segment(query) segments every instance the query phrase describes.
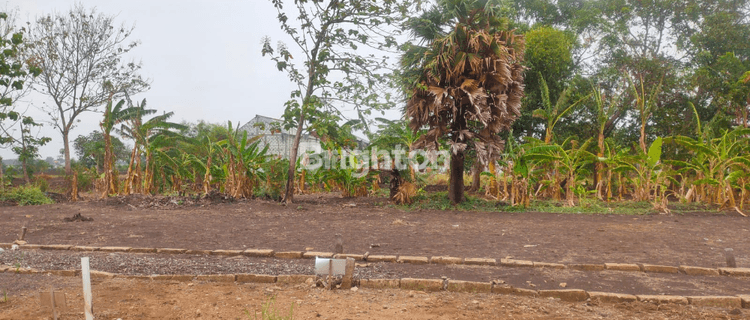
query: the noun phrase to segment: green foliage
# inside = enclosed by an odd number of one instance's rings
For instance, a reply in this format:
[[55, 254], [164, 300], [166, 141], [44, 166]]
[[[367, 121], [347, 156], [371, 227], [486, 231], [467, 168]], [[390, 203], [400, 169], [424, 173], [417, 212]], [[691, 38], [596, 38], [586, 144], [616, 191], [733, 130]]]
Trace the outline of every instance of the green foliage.
[[[95, 130], [85, 136], [79, 135], [73, 142], [74, 151], [79, 162], [84, 166], [88, 168], [96, 168], [102, 171], [102, 166], [104, 159], [105, 150], [104, 143], [104, 137], [101, 132]], [[126, 161], [129, 156], [129, 152], [123, 142], [119, 138], [112, 136], [111, 139], [115, 162], [122, 161]]]
[[19, 187], [7, 189], [0, 193], [0, 200], [13, 202], [21, 206], [50, 204], [55, 203], [50, 199], [38, 187], [30, 186], [19, 186]]
[[[72, 168], [74, 172], [76, 172], [77, 183], [77, 187], [80, 192], [84, 192], [93, 190], [95, 180], [99, 177], [96, 168], [88, 168], [79, 163], [74, 161], [72, 164]], [[66, 176], [66, 180], [69, 186], [72, 181], [72, 176]]]

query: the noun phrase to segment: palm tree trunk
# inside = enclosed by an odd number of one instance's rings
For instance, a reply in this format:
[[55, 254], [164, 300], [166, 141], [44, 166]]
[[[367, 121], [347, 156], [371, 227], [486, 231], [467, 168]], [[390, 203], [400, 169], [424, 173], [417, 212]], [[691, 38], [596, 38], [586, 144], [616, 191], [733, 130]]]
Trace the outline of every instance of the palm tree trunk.
[[455, 205], [463, 201], [464, 199], [464, 184], [463, 180], [464, 166], [464, 162], [465, 158], [464, 151], [459, 151], [451, 154], [450, 165], [449, 196], [450, 201]]

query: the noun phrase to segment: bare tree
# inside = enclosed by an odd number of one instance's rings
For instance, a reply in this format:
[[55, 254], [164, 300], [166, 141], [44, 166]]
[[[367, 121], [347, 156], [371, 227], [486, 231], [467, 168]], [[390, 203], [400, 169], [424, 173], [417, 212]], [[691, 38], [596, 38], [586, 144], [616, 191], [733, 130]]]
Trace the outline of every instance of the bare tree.
[[95, 8], [87, 10], [81, 4], [77, 4], [65, 14], [57, 13], [38, 18], [35, 24], [31, 26], [29, 34], [32, 44], [30, 49], [32, 61], [42, 68], [42, 74], [35, 79], [34, 89], [52, 98], [54, 105], [45, 105], [40, 108], [50, 116], [50, 123], [61, 133], [64, 145], [65, 167], [67, 173], [71, 173], [69, 134], [75, 126], [77, 117], [85, 111], [94, 111], [110, 99], [117, 97], [125, 92], [132, 94], [147, 90], [150, 84], [137, 73], [141, 68], [141, 62], [120, 63], [125, 55], [140, 43], [136, 41], [130, 42], [126, 41], [134, 28], [123, 25], [115, 26], [113, 16], [97, 13]]

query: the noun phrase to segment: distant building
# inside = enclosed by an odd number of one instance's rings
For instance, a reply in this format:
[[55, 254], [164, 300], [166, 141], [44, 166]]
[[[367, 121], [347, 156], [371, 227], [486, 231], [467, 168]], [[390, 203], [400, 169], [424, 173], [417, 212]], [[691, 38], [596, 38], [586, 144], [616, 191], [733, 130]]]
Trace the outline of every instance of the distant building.
[[[239, 129], [247, 132], [249, 138], [254, 136], [263, 135], [260, 139], [262, 145], [269, 145], [268, 153], [280, 156], [287, 159], [290, 157], [290, 153], [294, 140], [296, 131], [292, 130], [284, 130], [282, 124], [284, 120], [257, 115]], [[304, 133], [301, 137], [298, 152], [298, 156], [310, 151], [317, 153], [322, 151], [320, 140], [313, 136]], [[272, 130], [280, 128], [280, 132]]]
[[[248, 132], [248, 138], [261, 135], [261, 145], [269, 145], [268, 154], [277, 155], [289, 159], [292, 146], [295, 138], [296, 130], [285, 130], [282, 125], [283, 120], [259, 115], [256, 116], [238, 129]], [[318, 153], [322, 152], [321, 140], [312, 135], [306, 134], [302, 134], [300, 141], [298, 152], [298, 157], [308, 152]], [[359, 138], [357, 140], [358, 148], [365, 148], [368, 142]]]

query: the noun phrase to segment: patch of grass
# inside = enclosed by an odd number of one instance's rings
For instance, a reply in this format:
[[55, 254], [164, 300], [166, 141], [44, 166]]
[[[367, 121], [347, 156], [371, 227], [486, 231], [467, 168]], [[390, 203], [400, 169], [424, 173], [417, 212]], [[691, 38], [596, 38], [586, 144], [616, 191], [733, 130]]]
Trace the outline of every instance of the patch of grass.
[[562, 202], [550, 200], [536, 200], [532, 201], [530, 207], [526, 208], [520, 207], [507, 207], [506, 211], [525, 212], [531, 211], [540, 212], [578, 214], [610, 214], [633, 215], [641, 215], [653, 212], [653, 207], [651, 203], [647, 202], [622, 201], [620, 202], [604, 202], [594, 199], [584, 199], [575, 206], [565, 206]]
[[501, 211], [503, 210], [498, 210], [497, 201], [488, 201], [479, 197], [465, 194], [466, 200], [455, 206], [453, 206], [448, 198], [448, 191], [442, 191], [440, 192], [421, 192], [413, 198], [414, 202], [410, 205], [394, 205], [395, 207], [407, 210], [415, 210], [419, 209], [432, 210], [446, 210], [469, 211]]
[[259, 319], [256, 311], [252, 319], [249, 310], [245, 310], [245, 313], [249, 319], [262, 320], [293, 320], [293, 311], [294, 303], [292, 303], [290, 307], [288, 316], [281, 316], [275, 306], [275, 296], [271, 296], [267, 302], [261, 304], [261, 314]]
[[[541, 212], [575, 214], [605, 214], [638, 215], [657, 213], [650, 202], [621, 201], [605, 202], [592, 198], [586, 198], [578, 201], [576, 206], [565, 206], [563, 201], [543, 200], [532, 200], [530, 207], [511, 206], [506, 202], [491, 200], [476, 196], [466, 194], [466, 200], [457, 206], [453, 206], [448, 198], [447, 192], [421, 192], [413, 198], [414, 202], [409, 205], [399, 205], [389, 204], [389, 206], [405, 210], [445, 210], [491, 212]], [[716, 210], [717, 206], [708, 206], [696, 203], [688, 204], [676, 202], [670, 202], [669, 207], [673, 214], [678, 214], [691, 211], [707, 211]]]
[[8, 296], [7, 291], [3, 290], [3, 298], [0, 302], [5, 303], [9, 302], [8, 301]]
[[20, 206], [50, 204], [55, 203], [50, 199], [38, 187], [30, 186], [20, 186], [15, 188], [7, 189], [2, 193], [0, 195], [0, 201], [9, 201], [14, 202]]

